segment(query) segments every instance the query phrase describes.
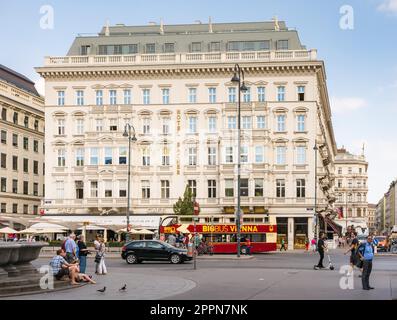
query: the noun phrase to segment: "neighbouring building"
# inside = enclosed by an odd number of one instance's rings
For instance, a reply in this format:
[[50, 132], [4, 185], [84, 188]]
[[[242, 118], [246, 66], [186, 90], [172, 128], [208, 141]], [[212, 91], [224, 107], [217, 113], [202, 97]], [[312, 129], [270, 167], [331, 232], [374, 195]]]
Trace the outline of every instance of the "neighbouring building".
[[368, 216], [368, 203], [367, 199], [368, 189], [368, 163], [366, 160], [364, 155], [354, 155], [343, 148], [338, 150], [335, 159], [335, 192], [336, 200], [335, 205], [336, 211], [340, 214], [333, 220], [342, 227], [343, 233], [347, 231], [348, 226], [354, 226], [355, 228], [359, 228], [358, 232], [368, 233], [368, 228], [367, 224]]
[[375, 204], [368, 204], [368, 209], [367, 222], [368, 228], [370, 233], [375, 233], [377, 232], [376, 223], [376, 209], [377, 205]]
[[[128, 140], [122, 136], [127, 122], [135, 127], [137, 141], [132, 147], [131, 203], [133, 215], [172, 214], [174, 204], [183, 193], [185, 186], [189, 185], [201, 207], [201, 215], [225, 216], [227, 221], [233, 224], [237, 192], [241, 194], [244, 222], [265, 222], [268, 215], [277, 216], [279, 238], [284, 237], [290, 248], [302, 246], [306, 237], [314, 237], [315, 142], [319, 145], [317, 171], [320, 180], [318, 184], [318, 210], [325, 213], [332, 211], [334, 163], [336, 148], [327, 89], [324, 62], [318, 58], [316, 49], [309, 50], [301, 44], [297, 31], [288, 29], [285, 22], [276, 22], [132, 26], [105, 26], [97, 36], [78, 36], [65, 57], [46, 57], [44, 66], [36, 69], [46, 82], [46, 101], [45, 105], [47, 154], [46, 196], [43, 205], [46, 215], [95, 223], [100, 214], [108, 214], [109, 221], [125, 224], [127, 186]], [[241, 150], [242, 172], [241, 189], [237, 190], [237, 108], [238, 90], [232, 81], [236, 63], [244, 70], [248, 91], [242, 94], [241, 114], [242, 142]]]
[[386, 234], [390, 233], [392, 229], [396, 226], [397, 228], [397, 179], [390, 184], [389, 189], [378, 203], [376, 207], [376, 226], [378, 234]]
[[24, 76], [0, 64], [0, 109], [1, 113], [0, 122], [1, 139], [0, 146], [1, 161], [0, 172], [1, 181], [0, 198], [1, 214], [28, 215], [37, 215], [44, 195], [44, 128], [44, 100], [35, 89], [33, 82]]

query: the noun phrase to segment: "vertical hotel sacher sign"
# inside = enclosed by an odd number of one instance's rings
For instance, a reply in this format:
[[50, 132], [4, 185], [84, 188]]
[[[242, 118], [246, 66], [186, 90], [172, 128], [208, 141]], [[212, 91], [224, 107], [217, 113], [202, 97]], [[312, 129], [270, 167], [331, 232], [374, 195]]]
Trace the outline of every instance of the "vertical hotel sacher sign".
[[[176, 159], [176, 170], [177, 175], [180, 175], [180, 142], [177, 142]], [[181, 127], [181, 111], [179, 110], [177, 110], [177, 134], [179, 135]]]

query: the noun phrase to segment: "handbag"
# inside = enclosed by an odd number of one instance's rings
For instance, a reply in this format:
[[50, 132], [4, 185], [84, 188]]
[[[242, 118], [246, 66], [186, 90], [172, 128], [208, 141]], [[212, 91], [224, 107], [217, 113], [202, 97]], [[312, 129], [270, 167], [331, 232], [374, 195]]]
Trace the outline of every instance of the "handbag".
[[95, 257], [95, 261], [94, 259], [95, 263], [100, 263], [100, 262], [102, 258], [102, 256], [101, 255], [97, 253]]

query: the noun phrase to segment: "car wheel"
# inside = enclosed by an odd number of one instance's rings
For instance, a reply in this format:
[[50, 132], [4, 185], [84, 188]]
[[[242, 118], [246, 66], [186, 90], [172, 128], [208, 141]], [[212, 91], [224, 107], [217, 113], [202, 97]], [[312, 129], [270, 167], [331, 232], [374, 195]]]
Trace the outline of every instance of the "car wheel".
[[170, 260], [172, 264], [179, 264], [181, 261], [182, 260], [180, 256], [176, 254], [172, 254], [174, 255], [171, 255]]
[[132, 254], [128, 254], [126, 258], [126, 262], [129, 264], [134, 264], [138, 263], [138, 259], [137, 259], [136, 255]]
[[397, 246], [393, 246], [391, 249], [391, 251], [393, 254], [397, 254]]

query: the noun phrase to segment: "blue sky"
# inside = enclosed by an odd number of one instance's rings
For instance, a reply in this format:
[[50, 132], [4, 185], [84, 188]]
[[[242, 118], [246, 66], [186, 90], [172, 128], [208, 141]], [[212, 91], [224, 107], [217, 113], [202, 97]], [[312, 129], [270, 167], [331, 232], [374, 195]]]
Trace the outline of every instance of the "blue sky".
[[[343, 145], [352, 152], [361, 153], [362, 145], [365, 141], [365, 153], [369, 162], [369, 201], [377, 202], [397, 175], [397, 43], [396, 39], [397, 21], [397, 0], [335, 0], [329, 1], [307, 0], [247, 0], [243, 1], [229, 0], [167, 0], [135, 1], [131, 0], [95, 1], [57, 0], [35, 1], [12, 0], [0, 4], [0, 38], [2, 42], [0, 50], [0, 63], [12, 68], [36, 81], [40, 80], [33, 68], [42, 65], [44, 56], [66, 54], [75, 36], [79, 33], [97, 33], [108, 19], [112, 25], [122, 23], [129, 25], [146, 25], [150, 21], [159, 22], [162, 17], [165, 24], [195, 23], [196, 19], [206, 23], [210, 15], [213, 22], [266, 21], [277, 15], [280, 20], [285, 20], [288, 27], [297, 29], [303, 44], [310, 48], [318, 49], [319, 57], [325, 61], [328, 80], [328, 89], [332, 104], [334, 129], [339, 148]], [[44, 30], [40, 28], [40, 8], [44, 5], [51, 5], [54, 9], [54, 30]], [[344, 5], [350, 5], [354, 11], [354, 30], [344, 30], [340, 28], [340, 8]]]

